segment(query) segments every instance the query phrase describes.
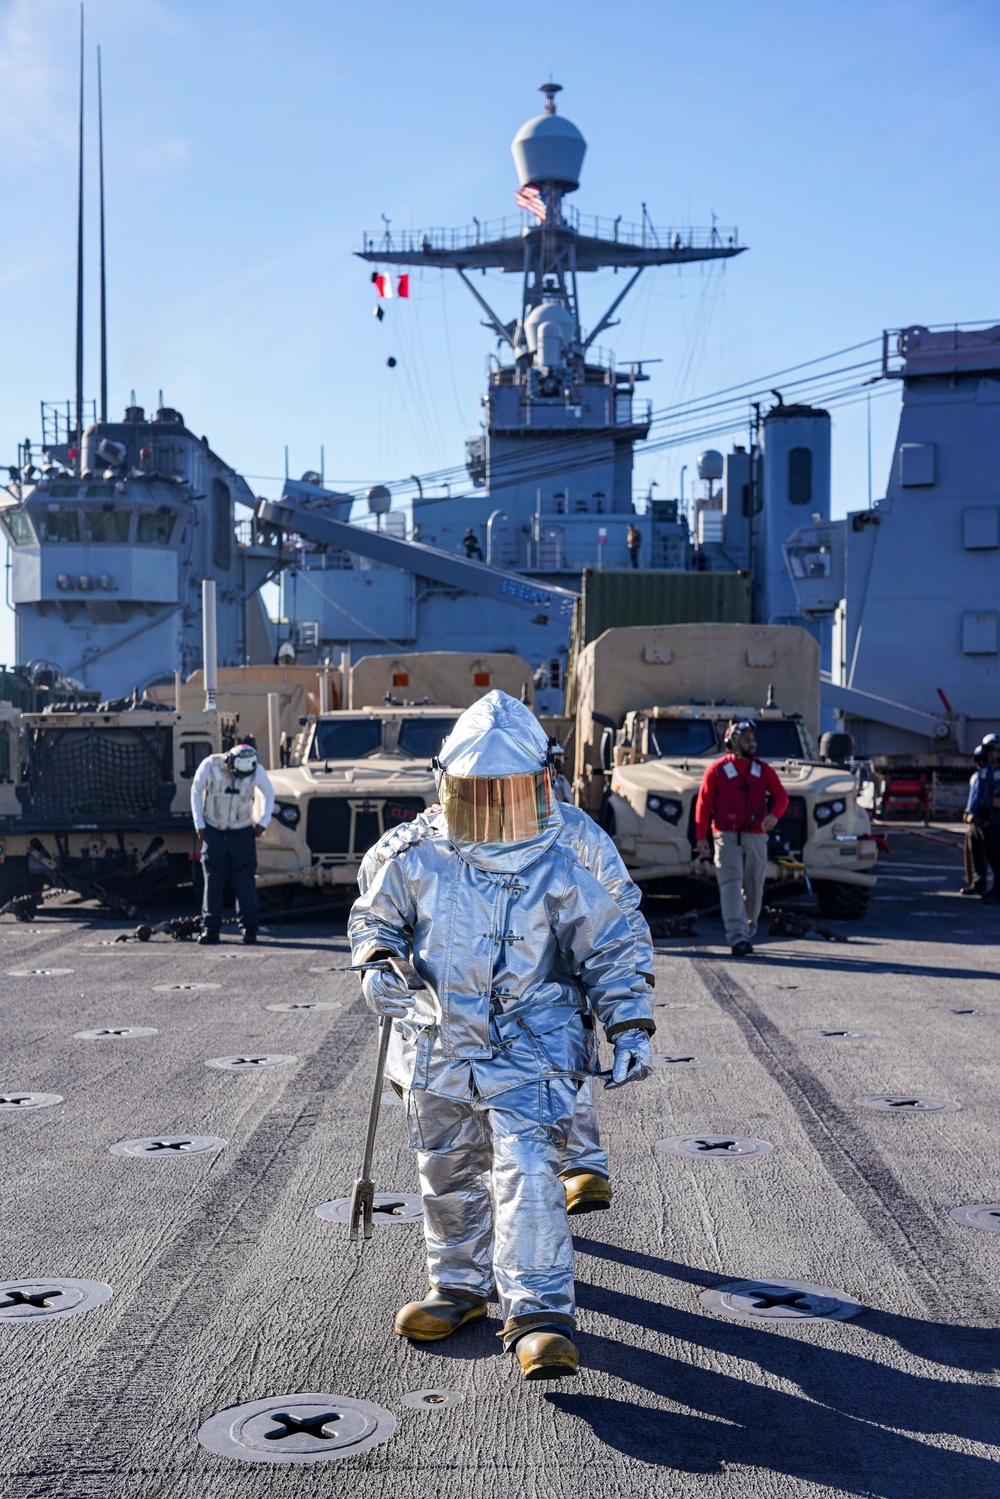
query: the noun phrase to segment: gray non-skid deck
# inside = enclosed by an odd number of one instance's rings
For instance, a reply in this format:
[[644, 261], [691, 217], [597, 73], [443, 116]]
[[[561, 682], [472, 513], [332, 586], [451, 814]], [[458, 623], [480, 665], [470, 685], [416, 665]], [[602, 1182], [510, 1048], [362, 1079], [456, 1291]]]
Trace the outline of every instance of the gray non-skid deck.
[[[524, 1386], [497, 1344], [497, 1315], [421, 1352], [393, 1336], [394, 1309], [424, 1286], [419, 1225], [382, 1226], [362, 1251], [314, 1208], [347, 1192], [359, 1162], [375, 1032], [348, 966], [342, 926], [281, 926], [259, 950], [169, 943], [105, 945], [123, 925], [55, 910], [29, 927], [0, 922], [0, 1003], [4, 1039], [0, 1089], [60, 1093], [65, 1102], [46, 1109], [0, 1111], [0, 1280], [62, 1275], [107, 1283], [114, 1295], [94, 1311], [33, 1326], [0, 1322], [1, 1494], [16, 1499], [208, 1499], [348, 1493], [359, 1499], [485, 1499], [489, 1496], [885, 1496], [1000, 1495], [1000, 1421], [997, 1392], [1000, 1235], [959, 1226], [950, 1207], [998, 1201], [999, 910], [960, 897], [956, 839], [935, 830], [896, 835], [870, 919], [842, 945], [809, 938], [763, 941], [755, 959], [734, 963], [710, 920], [703, 941], [666, 944], [657, 954], [657, 1050], [711, 1057], [715, 1065], [663, 1067], [647, 1082], [599, 1100], [617, 1193], [612, 1212], [575, 1219], [582, 1372], [579, 1380]], [[337, 1462], [295, 1467], [232, 1461], [203, 1450], [195, 1433], [210, 1414], [237, 1402], [302, 1390], [373, 1400], [398, 1422], [386, 1444]], [[726, 1320], [700, 1305], [703, 1290], [740, 1278], [813, 1281], [849, 1293], [865, 1310], [848, 1321], [780, 1325]], [[769, 1140], [773, 1152], [753, 1159], [680, 1158], [654, 1149], [662, 1137], [730, 1133]], [[416, 1183], [399, 1107], [387, 1100], [375, 1166], [380, 1188], [412, 1193]], [[127, 1159], [108, 1150], [124, 1138], [218, 1135], [226, 1148], [206, 1156]], [[871, 1112], [854, 1101], [871, 1093], [941, 1098], [962, 1106], [943, 1113]], [[291, 1053], [297, 1063], [246, 1074], [205, 1067], [210, 1057]], [[404, 1393], [434, 1386], [461, 1391], [463, 1401], [427, 1413], [399, 1405]], [[156, 1027], [154, 1035], [77, 1041], [74, 1032], [120, 1026]], [[339, 1000], [342, 1008], [274, 1013], [268, 1003]], [[879, 1032], [857, 1041], [806, 1035], [817, 1028]], [[15, 979], [11, 969], [69, 969]]]

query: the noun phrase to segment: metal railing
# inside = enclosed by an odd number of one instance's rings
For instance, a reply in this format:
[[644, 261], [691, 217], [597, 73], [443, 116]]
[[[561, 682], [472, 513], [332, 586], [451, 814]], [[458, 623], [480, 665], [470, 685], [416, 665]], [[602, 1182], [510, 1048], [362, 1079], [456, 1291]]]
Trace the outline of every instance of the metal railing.
[[[1000, 319], [983, 319], [961, 324], [953, 323], [913, 325], [901, 328], [884, 329], [882, 336], [882, 376], [899, 378], [905, 374], [908, 345], [915, 344], [914, 352], [928, 356], [980, 352], [994, 348], [999, 341], [997, 331], [1000, 327]], [[924, 347], [920, 347], [921, 334], [929, 335]]]
[[[66, 444], [74, 438], [76, 431], [76, 415], [74, 402], [67, 400], [63, 402], [41, 401], [42, 448], [45, 449]], [[84, 430], [96, 421], [96, 401], [90, 400], [82, 403], [81, 417]]]
[[[555, 227], [567, 228], [581, 236], [635, 248], [688, 249], [735, 249], [741, 246], [736, 226], [693, 227], [655, 226], [649, 222], [627, 223], [619, 217], [583, 215], [573, 206], [564, 206]], [[390, 253], [434, 253], [463, 251], [505, 240], [521, 238], [525, 230], [542, 228], [526, 211], [513, 215], [454, 228], [436, 227], [363, 234], [363, 254], [377, 255], [380, 250]]]

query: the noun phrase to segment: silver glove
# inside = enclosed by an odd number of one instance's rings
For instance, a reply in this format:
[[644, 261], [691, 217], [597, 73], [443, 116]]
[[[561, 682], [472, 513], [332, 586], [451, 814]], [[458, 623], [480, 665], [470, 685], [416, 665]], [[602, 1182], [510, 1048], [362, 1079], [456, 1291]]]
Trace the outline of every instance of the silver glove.
[[394, 1019], [405, 1019], [412, 1010], [414, 996], [392, 970], [373, 968], [366, 971], [362, 980], [362, 989], [366, 1003], [375, 1014]]
[[649, 1037], [644, 1030], [635, 1029], [618, 1033], [614, 1038], [614, 1059], [611, 1079], [604, 1084], [606, 1088], [617, 1088], [629, 1082], [641, 1080], [649, 1076], [652, 1070], [652, 1055]]

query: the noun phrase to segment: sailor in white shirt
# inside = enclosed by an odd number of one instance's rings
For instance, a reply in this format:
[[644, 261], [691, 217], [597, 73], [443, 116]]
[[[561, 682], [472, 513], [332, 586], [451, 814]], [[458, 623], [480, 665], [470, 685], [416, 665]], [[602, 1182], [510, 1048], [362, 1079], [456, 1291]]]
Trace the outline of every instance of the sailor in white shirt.
[[[255, 841], [269, 824], [274, 804], [274, 789], [251, 744], [243, 743], [233, 747], [227, 754], [212, 754], [201, 763], [193, 779], [191, 797], [193, 820], [201, 844], [204, 885], [201, 944], [218, 944], [222, 918], [223, 896], [227, 877], [233, 881], [244, 944], [255, 944], [259, 922], [259, 901], [255, 885], [256, 861]], [[258, 821], [254, 823], [255, 791], [260, 793], [263, 804]]]

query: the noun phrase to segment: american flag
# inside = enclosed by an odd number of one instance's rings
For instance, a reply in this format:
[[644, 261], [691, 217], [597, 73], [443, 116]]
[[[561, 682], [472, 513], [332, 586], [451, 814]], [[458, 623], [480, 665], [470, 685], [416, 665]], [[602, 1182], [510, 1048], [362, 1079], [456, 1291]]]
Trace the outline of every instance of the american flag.
[[515, 194], [515, 201], [518, 206], [532, 214], [539, 222], [544, 222], [546, 218], [546, 206], [543, 194], [536, 187], [528, 186], [519, 189]]

